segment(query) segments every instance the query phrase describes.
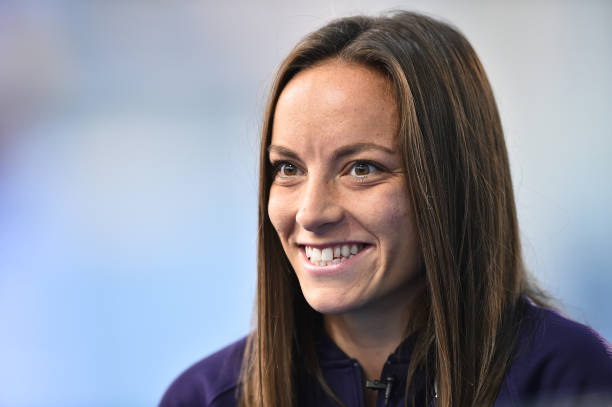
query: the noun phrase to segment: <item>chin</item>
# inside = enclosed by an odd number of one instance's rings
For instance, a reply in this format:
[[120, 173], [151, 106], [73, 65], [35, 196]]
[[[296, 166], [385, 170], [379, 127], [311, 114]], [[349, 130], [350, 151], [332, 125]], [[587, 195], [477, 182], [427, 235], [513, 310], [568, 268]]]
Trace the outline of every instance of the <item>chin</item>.
[[319, 293], [308, 295], [304, 292], [304, 297], [311, 308], [320, 313], [330, 315], [337, 314], [341, 314], [357, 307], [350, 301], [344, 300], [340, 294], [324, 292], [317, 292]]

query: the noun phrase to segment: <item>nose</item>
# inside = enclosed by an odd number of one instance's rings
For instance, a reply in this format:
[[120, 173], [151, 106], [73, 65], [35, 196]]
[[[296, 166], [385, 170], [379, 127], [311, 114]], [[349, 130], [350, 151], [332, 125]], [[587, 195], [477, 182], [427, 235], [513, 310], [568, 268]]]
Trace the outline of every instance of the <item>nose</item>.
[[299, 204], [300, 204], [296, 217], [296, 221], [302, 228], [313, 233], [322, 233], [334, 225], [338, 224], [343, 218], [344, 214], [343, 208], [338, 201], [338, 197], [332, 185], [324, 180], [309, 179], [306, 184]]

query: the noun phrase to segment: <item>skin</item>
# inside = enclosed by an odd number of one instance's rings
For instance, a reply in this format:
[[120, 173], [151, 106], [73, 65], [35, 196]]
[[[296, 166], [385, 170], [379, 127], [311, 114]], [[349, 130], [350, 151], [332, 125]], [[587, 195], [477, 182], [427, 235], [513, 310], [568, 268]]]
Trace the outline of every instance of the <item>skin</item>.
[[[298, 278], [303, 294], [311, 307], [324, 315], [324, 325], [328, 334], [343, 351], [360, 362], [366, 379], [379, 379], [385, 361], [406, 335], [411, 301], [422, 283], [417, 276], [422, 264], [410, 196], [397, 143], [399, 122], [394, 93], [388, 80], [376, 71], [360, 65], [332, 60], [300, 72], [290, 81], [280, 95], [275, 112], [269, 158], [277, 170], [270, 192], [268, 215], [278, 234], [286, 254]], [[345, 265], [331, 271], [311, 264], [304, 255], [304, 245], [317, 246], [339, 245], [345, 242], [358, 242], [365, 245], [365, 249]], [[376, 392], [366, 392], [366, 404], [374, 405]]]

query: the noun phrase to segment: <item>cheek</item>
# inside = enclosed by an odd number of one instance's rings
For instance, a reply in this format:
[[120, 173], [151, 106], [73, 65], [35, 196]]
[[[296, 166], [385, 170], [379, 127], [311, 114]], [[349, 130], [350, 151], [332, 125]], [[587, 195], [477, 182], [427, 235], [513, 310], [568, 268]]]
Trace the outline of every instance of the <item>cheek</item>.
[[412, 270], [417, 268], [420, 261], [420, 247], [418, 240], [413, 211], [411, 207], [409, 193], [400, 188], [389, 188], [391, 189], [380, 190], [372, 196], [367, 198], [363, 197], [358, 201], [360, 206], [354, 208], [354, 213], [365, 228], [378, 239], [389, 267], [398, 262], [405, 265], [401, 269]]
[[280, 237], [282, 238], [288, 234], [292, 230], [295, 217], [292, 213], [293, 211], [290, 205], [290, 200], [287, 199], [284, 194], [278, 192], [274, 186], [273, 186], [270, 191], [268, 206], [268, 215], [272, 224]]
[[395, 188], [385, 190], [380, 190], [373, 194], [355, 199], [354, 213], [373, 229], [378, 234], [387, 235], [391, 232], [397, 230], [401, 224], [404, 228], [408, 224], [412, 224], [412, 212], [409, 205], [409, 196], [402, 191]]
[[410, 204], [409, 197], [402, 194], [398, 194], [393, 202], [391, 207], [388, 209], [389, 213], [388, 217], [391, 222], [396, 225], [403, 225], [404, 227], [408, 226], [411, 231], [413, 228], [413, 215]]
[[394, 238], [399, 246], [414, 251], [417, 244], [417, 235], [413, 213], [410, 202], [410, 198], [407, 193], [397, 193], [392, 201], [392, 203], [388, 209], [388, 213], [387, 218], [390, 223]]

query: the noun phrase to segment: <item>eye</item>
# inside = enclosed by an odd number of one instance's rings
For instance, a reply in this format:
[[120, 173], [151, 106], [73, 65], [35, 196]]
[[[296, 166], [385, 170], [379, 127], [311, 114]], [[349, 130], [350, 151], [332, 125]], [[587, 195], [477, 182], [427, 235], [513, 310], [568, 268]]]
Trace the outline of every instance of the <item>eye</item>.
[[275, 168], [275, 175], [282, 177], [291, 177], [301, 175], [303, 174], [303, 171], [298, 168], [297, 166], [290, 162], [285, 161], [281, 161], [273, 164]]
[[375, 165], [371, 163], [362, 161], [359, 161], [354, 163], [350, 169], [349, 174], [357, 178], [363, 178], [376, 172], [380, 169]]

